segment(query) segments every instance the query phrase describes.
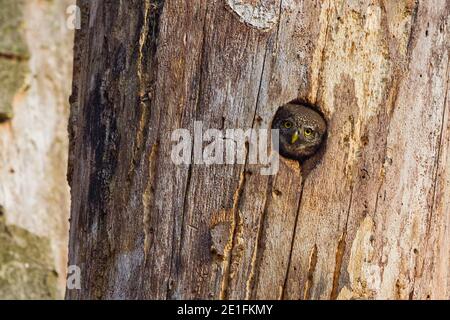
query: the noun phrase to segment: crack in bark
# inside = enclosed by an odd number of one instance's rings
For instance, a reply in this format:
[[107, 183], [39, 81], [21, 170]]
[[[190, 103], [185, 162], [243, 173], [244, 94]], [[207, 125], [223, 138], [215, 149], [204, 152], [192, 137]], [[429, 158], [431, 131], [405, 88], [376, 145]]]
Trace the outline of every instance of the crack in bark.
[[[436, 156], [434, 163], [433, 184], [433, 190], [432, 203], [429, 214], [427, 218], [427, 223], [425, 241], [425, 248], [427, 248], [431, 237], [430, 230], [431, 232], [432, 221], [434, 213], [437, 200], [436, 197], [437, 183], [439, 171], [439, 164], [441, 160], [441, 150], [443, 142], [444, 136], [444, 132], [445, 118], [447, 111], [448, 91], [449, 87], [449, 83], [448, 79], [449, 71], [448, 73], [450, 62], [447, 60], [446, 76], [445, 78], [447, 81], [444, 99], [444, 103], [442, 113], [442, 118], [440, 132], [437, 145]], [[414, 297], [415, 287], [417, 272], [418, 261], [418, 257], [416, 254], [414, 265], [414, 276], [412, 280], [412, 288], [409, 294], [409, 298], [411, 301]], [[418, 5], [418, 0], [416, 2], [415, 15], [417, 15], [419, 5]], [[424, 261], [422, 260], [421, 268], [423, 268]], [[415, 25], [415, 18], [412, 25], [413, 26]], [[413, 32], [413, 27], [411, 29], [411, 36]], [[408, 54], [410, 48], [408, 43]]]
[[262, 238], [264, 232], [264, 228], [266, 220], [268, 207], [271, 202], [271, 196], [273, 184], [273, 180], [272, 176], [269, 176], [268, 181], [266, 192], [265, 202], [264, 206], [260, 220], [259, 227], [257, 233], [257, 240], [254, 247], [254, 258], [252, 259], [255, 263], [252, 266], [249, 277], [247, 283], [245, 295], [245, 299], [248, 301], [253, 294], [253, 299], [256, 299], [256, 294], [258, 287], [253, 281], [258, 278], [260, 270], [261, 260], [262, 262], [262, 256], [258, 255]]
[[[445, 118], [447, 111], [448, 94], [449, 84], [448, 77], [449, 73], [448, 72], [450, 63], [448, 60], [447, 64], [446, 75], [447, 82], [445, 94], [441, 126], [440, 133], [438, 140], [439, 140], [437, 148], [435, 163], [435, 171], [433, 175], [434, 176], [432, 205], [430, 211], [429, 217], [427, 217], [427, 227], [425, 243], [425, 248], [427, 248], [430, 240], [431, 235], [430, 230], [431, 232], [432, 220], [437, 200], [436, 194], [437, 184], [439, 169], [439, 164], [441, 160], [441, 148], [443, 144], [444, 138], [444, 130]], [[412, 282], [412, 289], [409, 295], [409, 299], [412, 300], [414, 297], [416, 278], [417, 274], [418, 256], [417, 254], [415, 258], [414, 269], [414, 276]], [[423, 269], [423, 259], [421, 267]]]
[[301, 177], [302, 172], [300, 167], [300, 175], [302, 180], [300, 186], [301, 189], [300, 192], [299, 200], [297, 205], [295, 222], [294, 225], [293, 230], [290, 247], [288, 261], [286, 269], [284, 282], [281, 291], [281, 295], [280, 299], [283, 300], [285, 299], [286, 290], [289, 273], [292, 261], [293, 250], [295, 242], [295, 236], [297, 228], [299, 218], [300, 214], [300, 209], [301, 207], [304, 188], [304, 181], [302, 175]]
[[448, 87], [449, 82], [448, 80], [448, 76], [449, 62], [447, 62], [447, 68], [446, 72], [447, 86], [446, 84], [447, 89], [445, 92], [443, 111], [440, 131], [440, 135], [439, 135], [437, 148], [436, 157], [434, 165], [435, 165], [435, 169], [433, 181], [434, 181], [433, 186], [433, 200], [432, 205], [428, 219], [427, 232], [429, 235], [432, 222], [432, 219], [435, 207], [436, 197], [436, 188], [438, 176], [439, 168], [439, 164], [441, 156], [441, 147], [443, 143], [444, 132], [445, 116], [447, 111]]
[[279, 14], [277, 30], [276, 39], [277, 39], [276, 42], [276, 49], [278, 52], [279, 37], [279, 33], [281, 25], [281, 16], [282, 10], [283, 0], [280, 1], [279, 10]]
[[[257, 233], [257, 241], [255, 242], [250, 273], [246, 283], [245, 299], [249, 300], [252, 295], [255, 296], [256, 292], [255, 283], [252, 283], [259, 273], [260, 265], [262, 257], [258, 255], [259, 251], [259, 245], [261, 242], [262, 237], [265, 223], [267, 215], [267, 211], [269, 200], [269, 196], [271, 192], [272, 184], [272, 177], [269, 177], [267, 183], [267, 189], [264, 207], [260, 219], [259, 227]], [[266, 68], [266, 63], [268, 51], [268, 43], [266, 43], [266, 48], [263, 61], [263, 64], [256, 102], [257, 102], [253, 119], [252, 128], [255, 126], [256, 117], [259, 103], [260, 95], [262, 87], [264, 72]], [[276, 37], [276, 50], [278, 50], [279, 31], [280, 31], [283, 0], [281, 0], [279, 7], [279, 14], [277, 30]]]
[[158, 154], [159, 146], [156, 144], [152, 146], [149, 158], [149, 176], [146, 188], [143, 195], [143, 203], [144, 209], [143, 216], [144, 238], [144, 266], [146, 263], [149, 250], [150, 252], [151, 242], [151, 235], [150, 231], [151, 221], [151, 213], [150, 209], [154, 199], [154, 191], [153, 186], [156, 175], [156, 159]]
[[333, 282], [330, 297], [331, 300], [336, 300], [337, 296], [338, 298], [339, 281], [341, 273], [343, 258], [345, 252], [346, 246], [346, 242], [347, 230], [344, 230], [338, 243], [336, 254], [335, 263], [335, 269], [333, 275]]
[[315, 269], [316, 269], [318, 254], [317, 244], [314, 244], [313, 250], [311, 252], [309, 260], [309, 264], [307, 274], [307, 280], [306, 280], [304, 292], [303, 297], [304, 300], [310, 300], [311, 294], [311, 289], [313, 284]]
[[144, 8], [144, 24], [142, 27], [140, 36], [139, 41], [139, 46], [138, 69], [138, 75], [140, 92], [140, 96], [143, 97], [145, 90], [144, 91], [145, 85], [143, 79], [143, 59], [144, 61], [143, 52], [144, 46], [145, 46], [149, 31], [149, 19], [148, 19], [150, 12], [151, 7], [150, 2], [150, 0], [145, 0]]
[[[285, 299], [286, 290], [289, 274], [290, 268], [292, 261], [293, 250], [295, 242], [295, 234], [299, 218], [304, 188], [304, 181], [302, 176], [301, 187], [299, 201], [297, 207], [297, 212], [294, 225], [289, 254], [289, 257], [285, 276], [284, 283], [281, 290], [281, 300]], [[330, 21], [330, 14], [331, 13], [327, 12], [327, 24], [325, 30], [324, 44], [321, 55], [321, 65], [319, 75], [320, 76], [324, 67], [324, 59], [326, 50], [329, 31]], [[320, 88], [319, 81], [318, 79], [317, 90], [315, 97], [315, 103], [316, 105]], [[331, 0], [328, 3], [328, 11], [331, 6]], [[300, 173], [302, 175], [302, 169]], [[317, 253], [317, 247], [316, 249], [316, 255]]]
[[347, 211], [347, 215], [345, 224], [343, 232], [340, 239], [338, 243], [336, 254], [335, 263], [335, 269], [333, 274], [333, 278], [332, 289], [330, 295], [330, 299], [334, 300], [338, 297], [339, 281], [341, 273], [342, 265], [346, 247], [346, 240], [348, 225], [349, 218], [352, 206], [353, 198], [353, 185], [351, 188], [349, 203]]
[[[184, 194], [182, 215], [181, 218], [181, 222], [180, 229], [181, 227], [180, 243], [176, 254], [174, 253], [175, 249], [171, 251], [170, 263], [169, 267], [166, 294], [166, 299], [169, 300], [172, 293], [171, 286], [172, 271], [172, 267], [174, 263], [175, 256], [180, 257], [182, 249], [182, 244], [184, 240], [184, 222], [188, 204], [187, 200], [189, 192], [191, 188], [191, 180], [193, 168], [193, 157], [194, 151], [193, 153], [194, 144], [191, 151], [191, 164], [189, 165], [188, 172], [186, 180], [186, 188]], [[175, 242], [176, 233], [175, 231], [176, 227], [176, 223], [174, 223], [172, 230], [172, 247]]]
[[235, 192], [232, 213], [233, 219], [231, 223], [231, 243], [228, 248], [225, 249], [224, 256], [228, 258], [224, 261], [222, 282], [221, 283], [221, 288], [219, 294], [219, 298], [222, 300], [226, 300], [228, 296], [228, 291], [229, 283], [231, 275], [231, 270], [233, 251], [236, 241], [237, 231], [240, 219], [239, 214], [239, 207], [246, 180], [245, 173], [245, 167], [241, 173], [239, 182], [238, 187]]
[[[233, 251], [236, 241], [236, 232], [237, 220], [240, 219], [236, 213], [237, 213], [243, 191], [243, 189], [238, 193], [238, 198], [235, 206], [237, 207], [233, 206], [234, 214], [234, 222], [232, 226], [233, 235], [231, 248], [230, 249], [230, 256], [228, 260], [228, 264], [226, 267], [227, 271], [224, 271], [224, 276], [222, 288], [220, 293], [220, 297], [224, 299], [228, 296], [228, 287], [230, 276], [230, 268], [233, 258]], [[256, 101], [255, 111], [253, 115], [252, 124], [252, 128], [254, 128], [256, 122], [256, 118], [262, 87], [266, 65], [267, 58], [269, 45], [269, 39], [267, 39], [261, 72], [261, 74]], [[242, 184], [242, 188], [245, 184], [245, 172], [247, 167], [249, 154], [247, 147], [246, 157], [243, 169], [241, 174], [243, 175]], [[253, 272], [251, 270], [251, 275]], [[251, 141], [251, 135], [250, 138]]]
[[[172, 249], [172, 251], [168, 275], [167, 287], [166, 294], [166, 298], [169, 299], [171, 294], [172, 294], [170, 286], [172, 275], [172, 266], [174, 262], [174, 257], [176, 256], [181, 257], [182, 245], [184, 241], [185, 234], [185, 230], [184, 225], [185, 217], [188, 205], [188, 197], [191, 187], [191, 181], [194, 163], [194, 150], [195, 144], [192, 144], [191, 149], [191, 160], [189, 165], [183, 202], [183, 209], [181, 214], [180, 237], [179, 245], [176, 255]], [[198, 71], [200, 76], [196, 100], [194, 112], [194, 118], [197, 113], [200, 103], [200, 97], [202, 96], [203, 74], [203, 63], [205, 56], [205, 49], [206, 29], [207, 25], [206, 25], [208, 10], [209, 6], [207, 5], [205, 9], [205, 13], [203, 23], [202, 39], [201, 50], [199, 61], [199, 66]], [[176, 231], [175, 233], [176, 224], [174, 223], [172, 234], [172, 245], [175, 241], [175, 239]]]
[[413, 40], [415, 39], [414, 37], [416, 25], [416, 23], [418, 15], [419, 4], [419, 0], [416, 0], [415, 3], [412, 15], [411, 23], [411, 27], [409, 37], [407, 44], [406, 56], [410, 59], [412, 58], [411, 52], [411, 48]]
[[23, 62], [28, 60], [30, 58], [28, 57], [27, 56], [13, 53], [1, 52], [0, 53], [0, 59], [11, 60], [19, 62]]
[[[321, 59], [320, 61], [322, 62], [320, 68], [318, 75], [317, 86], [317, 90], [314, 98], [315, 102], [313, 103], [317, 105], [320, 87], [319, 83], [321, 82], [320, 79], [324, 69], [324, 60], [329, 34], [330, 20], [331, 20], [329, 11], [328, 13], [327, 11], [327, 24], [325, 30], [324, 44], [321, 55]], [[330, 10], [331, 6], [331, 0], [328, 2], [328, 6], [327, 10]]]
[[[157, 77], [157, 67], [149, 74], [145, 72], [145, 63], [157, 66], [156, 65], [156, 57], [160, 18], [164, 8], [164, 0], [145, 0], [144, 7], [144, 18], [139, 37], [139, 45], [137, 65], [137, 71], [138, 81], [140, 116], [138, 125], [138, 129], [136, 133], [136, 142], [132, 150], [132, 156], [131, 160], [133, 164], [141, 160], [140, 155], [145, 143], [144, 139], [148, 136], [149, 132], [148, 124], [151, 114], [152, 95], [156, 81], [153, 77]], [[151, 30], [153, 37], [150, 42], [148, 40]], [[132, 172], [128, 175], [132, 176]]]

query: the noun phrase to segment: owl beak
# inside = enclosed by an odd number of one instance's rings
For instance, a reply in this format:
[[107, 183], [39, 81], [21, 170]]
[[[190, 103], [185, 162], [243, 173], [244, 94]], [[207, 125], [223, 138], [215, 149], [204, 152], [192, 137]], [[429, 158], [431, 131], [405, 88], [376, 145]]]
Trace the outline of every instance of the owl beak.
[[299, 134], [297, 130], [296, 130], [294, 134], [292, 136], [291, 140], [291, 144], [294, 144], [299, 138]]

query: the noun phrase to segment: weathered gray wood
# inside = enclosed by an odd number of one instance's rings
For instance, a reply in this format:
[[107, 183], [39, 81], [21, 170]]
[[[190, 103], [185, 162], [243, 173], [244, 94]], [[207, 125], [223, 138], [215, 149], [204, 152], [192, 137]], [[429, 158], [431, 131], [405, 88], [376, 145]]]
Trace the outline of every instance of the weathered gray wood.
[[[68, 298], [228, 299], [431, 298], [449, 298], [448, 267], [449, 190], [448, 25], [449, 5], [444, 1], [301, 1], [271, 0], [262, 7], [259, 1], [135, 1], [119, 2], [80, 0], [83, 22], [76, 36], [74, 93], [72, 97], [70, 171], [73, 203], [70, 242], [70, 263], [81, 266], [83, 289], [66, 293]], [[318, 166], [303, 178], [298, 163], [283, 159], [275, 176], [260, 176], [258, 165], [174, 165], [170, 159], [172, 147], [171, 132], [179, 127], [192, 130], [197, 119], [210, 128], [268, 128], [278, 106], [294, 99], [307, 100], [318, 105], [328, 119], [329, 133], [326, 150]]]

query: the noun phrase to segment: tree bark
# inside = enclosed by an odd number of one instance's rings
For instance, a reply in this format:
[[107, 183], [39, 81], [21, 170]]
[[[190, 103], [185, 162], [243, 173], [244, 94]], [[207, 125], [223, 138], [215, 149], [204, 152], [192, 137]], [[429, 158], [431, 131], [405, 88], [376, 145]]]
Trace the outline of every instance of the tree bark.
[[[75, 64], [70, 126], [69, 180], [73, 194], [69, 263], [81, 267], [82, 290], [68, 290], [67, 298], [120, 299], [404, 299], [449, 298], [450, 156], [450, 131], [448, 99], [448, 18], [450, 11], [448, 1], [370, 1], [238, 0], [190, 1], [77, 1], [82, 11], [82, 28], [76, 33]], [[327, 119], [329, 132], [324, 156], [306, 177], [297, 162], [282, 158], [277, 175], [267, 176], [259, 174], [260, 165], [175, 165], [171, 160], [171, 132], [181, 127], [193, 131], [195, 121], [202, 121], [205, 129], [268, 128], [278, 107], [297, 98], [318, 106]]]
[[67, 126], [69, 114], [69, 105], [67, 98], [71, 90], [73, 31], [66, 27], [66, 10], [69, 5], [74, 4], [74, 0], [43, 1], [39, 0], [0, 0], [0, 300], [11, 299], [62, 299], [65, 294], [67, 266], [70, 201], [69, 186], [66, 179], [68, 143]]

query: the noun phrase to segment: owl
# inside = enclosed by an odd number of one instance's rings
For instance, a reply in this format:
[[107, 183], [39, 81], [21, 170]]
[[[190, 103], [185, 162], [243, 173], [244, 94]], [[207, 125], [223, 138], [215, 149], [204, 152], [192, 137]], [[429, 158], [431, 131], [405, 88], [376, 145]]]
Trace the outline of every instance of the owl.
[[326, 134], [327, 126], [325, 121], [321, 114], [306, 105], [289, 103], [280, 107], [277, 111], [272, 122], [272, 129], [279, 129], [279, 152], [283, 157], [303, 161], [315, 154], [320, 147]]

